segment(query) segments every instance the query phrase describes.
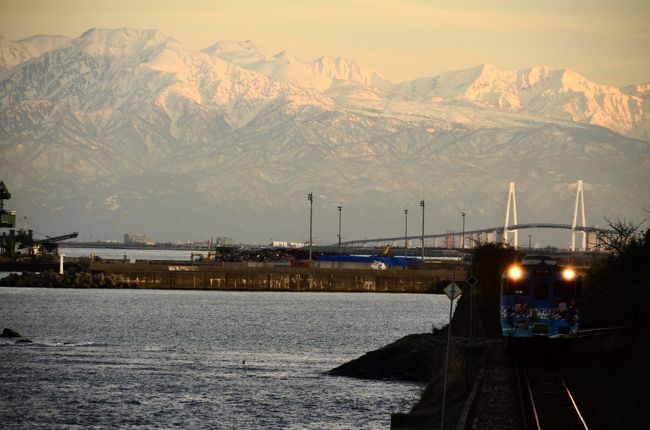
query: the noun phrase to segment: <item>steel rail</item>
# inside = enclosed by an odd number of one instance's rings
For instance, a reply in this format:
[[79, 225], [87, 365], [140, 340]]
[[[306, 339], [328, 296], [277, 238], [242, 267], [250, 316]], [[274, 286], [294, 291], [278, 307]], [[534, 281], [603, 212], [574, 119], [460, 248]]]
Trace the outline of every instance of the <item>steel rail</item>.
[[577, 334], [575, 338], [581, 338], [588, 337], [605, 335], [615, 333], [619, 331], [627, 330], [627, 327], [619, 326], [621, 327], [608, 327], [589, 329], [580, 329]]
[[515, 364], [515, 375], [518, 394], [520, 410], [521, 413], [522, 425], [523, 430], [528, 430], [528, 423], [522, 387], [522, 372], [520, 369], [520, 364]]
[[575, 412], [583, 426], [585, 430], [589, 430], [585, 420], [582, 415], [579, 409], [571, 392], [567, 386], [564, 380], [556, 369], [554, 369], [555, 373], [566, 393], [570, 400]]
[[[523, 424], [525, 429], [533, 428], [537, 430], [542, 430], [546, 428], [556, 428], [559, 420], [565, 419], [564, 428], [588, 430], [587, 424], [572, 394], [563, 378], [555, 368], [539, 368], [537, 378], [531, 378], [531, 369], [521, 362], [516, 364], [516, 376], [518, 387]], [[566, 408], [562, 413], [562, 406]], [[553, 387], [559, 388], [556, 392]], [[550, 411], [545, 409], [551, 407]], [[557, 409], [558, 404], [561, 408]]]

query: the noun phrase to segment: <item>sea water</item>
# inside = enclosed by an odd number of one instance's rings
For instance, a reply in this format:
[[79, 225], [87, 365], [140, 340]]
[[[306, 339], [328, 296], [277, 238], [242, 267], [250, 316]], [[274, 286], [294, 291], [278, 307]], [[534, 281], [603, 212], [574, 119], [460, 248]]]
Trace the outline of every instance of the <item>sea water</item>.
[[0, 288], [0, 326], [12, 328], [34, 342], [29, 344], [16, 344], [14, 339], [0, 339], [0, 428], [169, 428], [262, 429], [363, 429], [388, 428], [392, 412], [406, 411], [418, 398], [422, 387], [411, 383], [363, 380], [325, 375], [327, 371], [368, 351], [383, 346], [407, 334], [430, 331], [432, 326], [447, 323], [449, 302], [446, 296], [409, 294], [228, 292], [210, 291], [106, 290]]

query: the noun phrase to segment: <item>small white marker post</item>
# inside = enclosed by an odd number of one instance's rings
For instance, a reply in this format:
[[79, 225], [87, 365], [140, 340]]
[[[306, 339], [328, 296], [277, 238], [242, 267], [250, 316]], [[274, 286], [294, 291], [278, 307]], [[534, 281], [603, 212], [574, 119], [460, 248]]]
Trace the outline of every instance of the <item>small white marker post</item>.
[[452, 319], [453, 301], [462, 294], [462, 290], [460, 288], [455, 282], [455, 271], [452, 271], [452, 282], [443, 290], [450, 300], [450, 306], [447, 341], [446, 356], [443, 389], [443, 394], [441, 416], [441, 430], [444, 430], [444, 420], [445, 410], [446, 394], [447, 380], [449, 356], [451, 328]]
[[60, 254], [60, 261], [59, 274], [63, 275], [64, 271], [63, 267], [64, 267], [64, 253]]

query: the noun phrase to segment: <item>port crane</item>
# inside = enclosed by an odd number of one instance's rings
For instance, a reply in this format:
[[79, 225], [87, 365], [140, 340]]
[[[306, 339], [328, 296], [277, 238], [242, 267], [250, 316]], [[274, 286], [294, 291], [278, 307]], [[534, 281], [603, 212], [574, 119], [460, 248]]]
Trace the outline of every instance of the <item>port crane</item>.
[[47, 252], [53, 252], [58, 246], [58, 242], [64, 240], [78, 237], [77, 232], [51, 237], [47, 236], [43, 239], [33, 239], [33, 230], [21, 229], [15, 231], [16, 215], [16, 211], [6, 211], [4, 208], [4, 200], [11, 200], [11, 195], [3, 181], [0, 181], [0, 228], [9, 229], [9, 232], [3, 232], [0, 236], [0, 254], [8, 257], [12, 259], [16, 258], [16, 249], [29, 248], [30, 252], [41, 249]]

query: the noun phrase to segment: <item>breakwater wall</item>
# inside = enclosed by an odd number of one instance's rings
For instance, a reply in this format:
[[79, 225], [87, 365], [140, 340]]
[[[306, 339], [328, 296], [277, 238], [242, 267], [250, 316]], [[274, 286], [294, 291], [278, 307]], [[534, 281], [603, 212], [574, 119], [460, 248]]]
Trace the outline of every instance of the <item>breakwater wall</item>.
[[[163, 289], [186, 289], [209, 290], [252, 291], [336, 292], [379, 292], [402, 293], [440, 293], [452, 275], [452, 271], [445, 269], [421, 270], [320, 269], [282, 267], [276, 268], [265, 268], [236, 266], [128, 263], [123, 264], [107, 263], [92, 263], [90, 269], [93, 274], [115, 275], [138, 288]], [[463, 280], [466, 275], [464, 269], [456, 270], [456, 280]]]

